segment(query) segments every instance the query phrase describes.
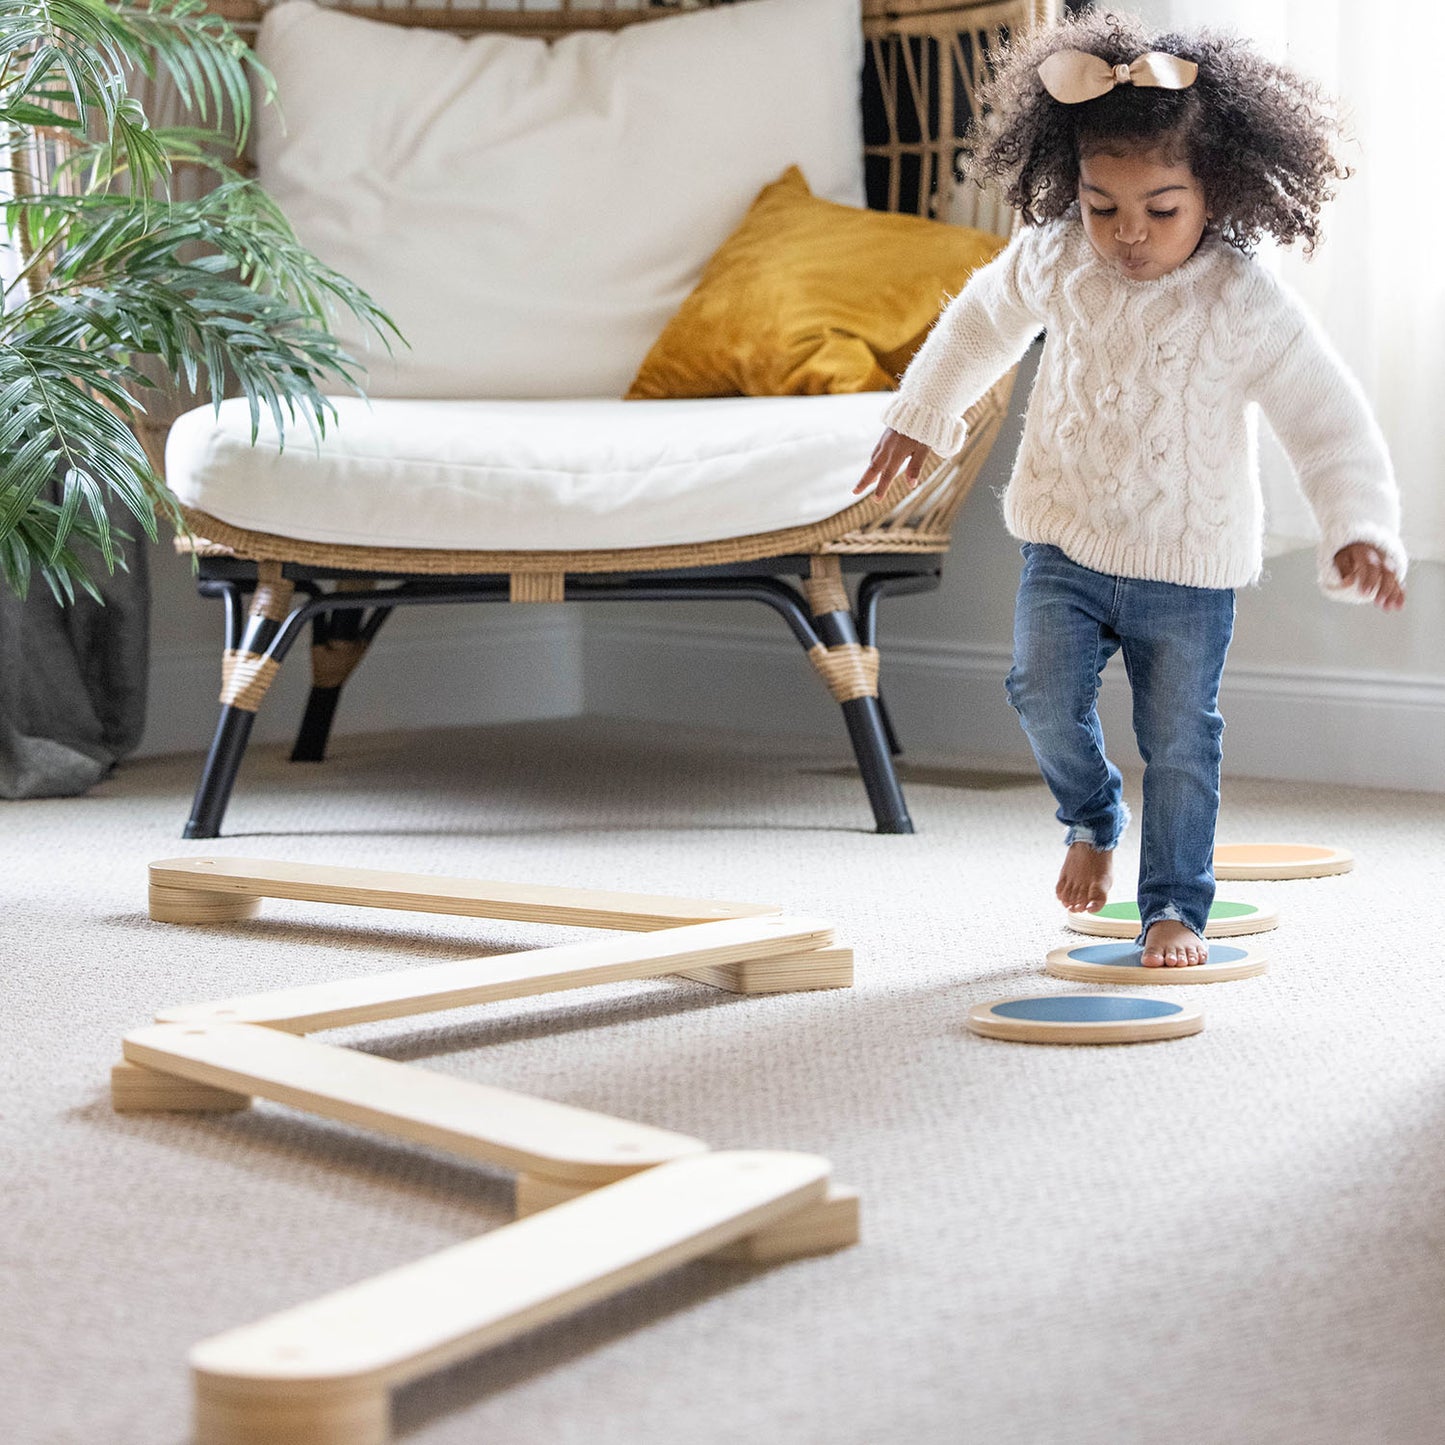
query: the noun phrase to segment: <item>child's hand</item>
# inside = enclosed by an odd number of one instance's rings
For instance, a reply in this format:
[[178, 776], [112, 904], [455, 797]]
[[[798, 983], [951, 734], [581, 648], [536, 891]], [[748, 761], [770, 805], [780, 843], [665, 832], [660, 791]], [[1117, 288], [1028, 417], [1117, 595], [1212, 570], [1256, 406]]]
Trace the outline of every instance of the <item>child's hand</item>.
[[928, 445], [887, 428], [873, 451], [869, 466], [854, 491], [854, 496], [863, 493], [876, 484], [876, 496], [880, 499], [884, 498], [901, 469], [906, 477], [906, 490], [910, 491], [919, 484], [923, 463], [930, 453]]
[[1333, 559], [1344, 583], [1355, 588], [1361, 595], [1386, 611], [1397, 611], [1404, 607], [1405, 589], [1391, 569], [1379, 547], [1357, 541], [1338, 550]]

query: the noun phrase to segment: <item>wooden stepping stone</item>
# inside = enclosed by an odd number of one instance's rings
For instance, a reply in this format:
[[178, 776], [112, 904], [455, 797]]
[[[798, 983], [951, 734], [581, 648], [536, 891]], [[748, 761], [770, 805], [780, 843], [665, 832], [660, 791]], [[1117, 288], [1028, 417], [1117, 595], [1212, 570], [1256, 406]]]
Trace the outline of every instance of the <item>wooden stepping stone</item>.
[[1354, 857], [1348, 850], [1315, 845], [1266, 843], [1217, 846], [1214, 853], [1214, 873], [1218, 880], [1281, 880], [1320, 877], [1346, 873], [1354, 868]]
[[[1268, 931], [1278, 926], [1278, 911], [1259, 905], [1241, 902], [1216, 900], [1211, 908], [1205, 932], [1205, 938], [1216, 938]], [[1136, 901], [1108, 903], [1097, 913], [1066, 914], [1065, 926], [1073, 931], [1099, 936], [1133, 939], [1138, 935], [1141, 924], [1139, 908]]]
[[1111, 942], [1100, 944], [1072, 945], [1050, 951], [1046, 961], [1046, 971], [1053, 976], [1077, 981], [1134, 984], [1198, 984], [1229, 981], [1262, 974], [1267, 970], [1268, 960], [1264, 955], [1237, 944], [1212, 943], [1209, 947], [1207, 961], [1203, 964], [1180, 968], [1145, 968], [1142, 964], [1142, 948], [1132, 943]]
[[1028, 1043], [1073, 1044], [1122, 1043], [1174, 1038], [1199, 1032], [1205, 1024], [1201, 1009], [1174, 1002], [1140, 997], [1136, 994], [1090, 993], [1022, 997], [974, 1005], [966, 1019], [968, 1029], [989, 1038]]

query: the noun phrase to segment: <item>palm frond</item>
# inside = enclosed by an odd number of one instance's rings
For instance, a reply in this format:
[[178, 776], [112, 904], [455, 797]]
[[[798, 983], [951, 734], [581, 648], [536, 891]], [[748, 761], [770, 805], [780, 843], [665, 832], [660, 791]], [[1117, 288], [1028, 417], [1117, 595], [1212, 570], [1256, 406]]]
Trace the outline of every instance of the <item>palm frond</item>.
[[218, 252], [234, 260], [243, 281], [291, 300], [299, 309], [324, 324], [336, 318], [340, 307], [357, 318], [390, 349], [392, 339], [405, 343], [394, 321], [368, 295], [348, 279], [320, 261], [301, 244], [281, 210], [259, 186], [245, 181], [220, 186], [197, 204], [195, 222]]
[[148, 210], [154, 191], [159, 187], [168, 192], [171, 169], [140, 104], [132, 98], [126, 98], [117, 109], [110, 141], [103, 152], [93, 159], [107, 158], [111, 165], [106, 172], [93, 167], [89, 187], [96, 188], [108, 185], [118, 176], [124, 176], [131, 194]]
[[0, 0], [0, 75], [8, 75], [17, 61], [25, 67], [9, 89], [8, 105], [64, 80], [63, 103], [82, 111], [99, 107], [111, 128], [116, 107], [125, 97], [124, 85], [116, 83], [131, 65], [149, 77], [164, 68], [185, 108], [207, 121], [229, 117], [235, 129], [237, 152], [243, 146], [250, 128], [251, 96], [247, 72], [255, 74], [269, 103], [275, 96], [275, 81], [224, 17], [209, 12], [204, 0], [151, 0], [146, 4], [110, 4], [103, 0]]
[[[213, 129], [188, 126], [151, 126], [147, 134], [167, 172], [178, 166], [199, 166], [226, 181], [245, 181], [245, 177], [230, 164], [231, 149]], [[127, 174], [128, 158], [113, 140], [78, 141], [54, 173], [57, 178], [73, 174], [80, 177], [103, 176], [126, 180], [129, 191], [134, 192], [138, 183]]]
[[329, 333], [316, 329], [311, 318], [279, 298], [258, 293], [228, 277], [193, 266], [174, 264], [168, 267], [151, 267], [105, 286], [54, 299], [49, 317], [29, 335], [51, 346], [73, 346], [84, 340], [92, 353], [103, 350], [119, 361], [134, 353], [152, 355], [191, 392], [205, 392], [216, 405], [230, 388], [239, 387], [250, 403], [254, 440], [262, 407], [269, 411], [284, 442], [286, 415], [294, 421], [300, 412], [315, 436], [323, 435], [328, 417], [335, 412], [321, 390], [322, 378], [338, 377], [355, 386], [355, 362]]
[[[100, 537], [92, 521], [81, 515], [70, 526], [68, 540], [57, 542], [61, 509], [46, 500], [37, 500], [13, 533], [0, 540], [0, 575], [19, 596], [26, 596], [32, 576], [37, 572], [60, 604], [73, 603], [79, 590], [103, 603], [81, 550], [101, 552]], [[123, 553], [113, 548], [114, 570], [127, 571]], [[132, 541], [130, 534], [112, 526], [110, 536], [121, 541]]]
[[275, 99], [275, 81], [237, 32], [221, 17], [208, 11], [204, 0], [153, 0], [146, 6], [123, 4], [115, 7], [129, 31], [164, 66], [186, 108], [205, 120], [230, 118], [235, 133], [235, 153], [240, 154], [249, 135], [251, 120], [251, 94], [246, 74], [249, 69], [259, 80], [266, 103]]
[[85, 288], [105, 288], [129, 277], [186, 285], [177, 279], [178, 255], [200, 253], [184, 267], [195, 275], [231, 273], [246, 289], [283, 300], [319, 327], [333, 321], [341, 308], [352, 315], [388, 347], [403, 339], [393, 320], [365, 292], [303, 248], [283, 215], [253, 181], [241, 179], [224, 183], [199, 200], [169, 203], [164, 213], [147, 211], [128, 196], [22, 198], [10, 203], [6, 210], [27, 215], [32, 233], [47, 234], [67, 225], [67, 247], [57, 261], [45, 288], [4, 322], [12, 332], [54, 299]]
[[44, 563], [53, 564], [70, 540], [83, 506], [88, 516], [88, 535], [97, 545], [108, 571], [118, 563], [106, 508], [106, 495], [117, 498], [153, 539], [156, 535], [156, 498], [165, 489], [127, 422], [135, 413], [107, 358], [26, 336], [15, 344], [0, 346], [0, 398], [5, 404], [6, 420], [0, 427], [0, 546], [34, 520], [44, 487], [59, 473], [62, 497], [52, 524]]
[[[153, 357], [174, 381], [214, 401], [236, 390], [249, 401], [253, 441], [266, 414], [281, 434], [300, 417], [318, 438], [335, 412], [321, 388], [337, 378], [355, 387], [356, 363], [330, 333], [330, 321], [347, 311], [389, 346], [400, 335], [392, 321], [360, 288], [307, 252], [271, 200], [226, 162], [241, 152], [251, 124], [253, 78], [268, 102], [275, 99], [275, 82], [231, 27], [196, 0], [0, 0], [0, 134], [32, 182], [2, 207], [7, 234], [19, 240], [24, 267], [0, 298], [0, 578], [22, 593], [38, 574], [61, 600], [96, 591], [90, 576], [96, 559], [109, 570], [123, 566], [125, 533], [110, 520], [113, 503], [155, 538], [159, 514], [182, 528], [178, 505], [135, 437], [142, 390], [154, 384], [135, 363]], [[125, 79], [135, 72], [170, 83], [198, 125], [154, 127]], [[206, 165], [222, 182], [200, 201], [171, 199], [170, 175], [179, 163]]]
[[124, 86], [118, 83], [128, 61], [136, 61], [134, 34], [121, 18], [118, 9], [99, 0], [0, 0], [0, 75], [8, 76], [16, 63], [22, 67], [17, 80], [8, 83], [4, 102], [10, 106], [39, 96], [83, 113], [99, 109], [108, 131], [113, 125], [116, 107], [124, 97]]

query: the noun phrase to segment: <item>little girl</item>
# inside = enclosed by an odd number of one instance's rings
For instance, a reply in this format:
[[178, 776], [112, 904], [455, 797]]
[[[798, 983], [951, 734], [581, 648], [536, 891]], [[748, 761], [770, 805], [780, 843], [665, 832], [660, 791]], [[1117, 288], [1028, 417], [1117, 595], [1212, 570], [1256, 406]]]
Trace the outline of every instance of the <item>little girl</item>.
[[946, 309], [904, 377], [858, 491], [916, 485], [929, 451], [952, 456], [964, 442], [963, 414], [1044, 330], [1047, 335], [1003, 512], [1009, 531], [1024, 543], [1008, 693], [1069, 832], [1056, 896], [1072, 911], [1097, 911], [1108, 898], [1112, 855], [1128, 821], [1118, 769], [1106, 758], [1096, 705], [1101, 669], [1121, 650], [1133, 693], [1133, 726], [1145, 766], [1138, 897], [1143, 965], [1180, 967], [1205, 962], [1223, 727], [1216, 700], [1239, 588], [1261, 575], [1263, 503], [1245, 415], [1258, 402], [1289, 455], [1321, 527], [1320, 583], [1327, 593], [1396, 610], [1404, 603], [1398, 496], [1385, 443], [1359, 388], [1297, 298], [1250, 257], [1262, 235], [1314, 248], [1321, 206], [1344, 175], [1330, 144], [1337, 129], [1318, 87], [1226, 34], [1149, 36], [1133, 18], [1093, 12], [1013, 46], [983, 98], [989, 107], [964, 166], [974, 180], [999, 182], [1026, 225]]

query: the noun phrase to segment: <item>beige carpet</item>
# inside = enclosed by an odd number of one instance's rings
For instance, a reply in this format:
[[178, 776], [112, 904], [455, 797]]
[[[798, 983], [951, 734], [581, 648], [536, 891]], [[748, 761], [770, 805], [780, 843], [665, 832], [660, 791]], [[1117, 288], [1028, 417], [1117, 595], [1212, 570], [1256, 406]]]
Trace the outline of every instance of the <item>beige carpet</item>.
[[990, 996], [1070, 988], [1039, 974], [1043, 953], [1065, 940], [1051, 894], [1061, 835], [1041, 784], [928, 772], [910, 787], [916, 837], [876, 837], [840, 747], [657, 730], [590, 719], [513, 728], [343, 740], [325, 767], [291, 767], [276, 750], [249, 759], [221, 844], [179, 843], [196, 759], [132, 765], [87, 799], [6, 804], [0, 814], [4, 890], [3, 1323], [0, 1435], [14, 1445], [178, 1445], [187, 1438], [186, 1350], [197, 1340], [476, 1234], [508, 1217], [509, 1177], [264, 1106], [231, 1118], [113, 1115], [104, 1086], [122, 1034], [163, 1005], [578, 937], [558, 930], [274, 903], [256, 923], [201, 930], [150, 924], [144, 913], [147, 860], [218, 852], [773, 902], [830, 917], [859, 959], [853, 991], [744, 1000], [685, 983], [632, 984], [353, 1031], [349, 1038], [378, 1053], [701, 1136], [715, 1145], [815, 1150], [864, 1196], [866, 1241], [847, 1253], [756, 1272], [698, 1264], [399, 1394], [396, 1434], [409, 1445], [875, 1445], [1420, 1445], [1445, 1438], [1445, 985], [1440, 938], [1445, 797], [1230, 781], [1221, 838], [1320, 840], [1355, 849], [1360, 867], [1342, 879], [1229, 886], [1227, 895], [1278, 903], [1268, 977], [1169, 993], [1207, 1009], [1205, 1033], [1177, 1042], [1108, 1048], [1038, 1048], [979, 1040], [962, 1028], [968, 1006]]

